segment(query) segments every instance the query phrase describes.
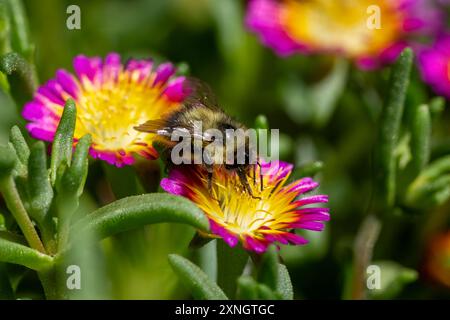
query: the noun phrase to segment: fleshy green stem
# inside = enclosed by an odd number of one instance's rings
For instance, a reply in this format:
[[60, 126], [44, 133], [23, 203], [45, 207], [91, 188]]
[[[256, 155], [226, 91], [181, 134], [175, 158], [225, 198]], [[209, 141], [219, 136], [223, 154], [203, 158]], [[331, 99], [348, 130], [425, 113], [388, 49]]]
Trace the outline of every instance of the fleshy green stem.
[[237, 287], [237, 281], [238, 277], [242, 275], [243, 270], [249, 258], [248, 254], [243, 249], [237, 248], [231, 248], [223, 241], [221, 240], [217, 242], [217, 283], [222, 289], [228, 297], [232, 298], [235, 296]]
[[58, 252], [63, 252], [65, 249], [69, 239], [70, 225], [71, 218], [78, 205], [77, 200], [70, 196], [66, 197], [62, 197], [57, 200], [57, 209], [58, 213], [57, 213], [59, 221], [58, 222], [58, 230], [57, 234], [58, 238], [58, 244], [57, 248]]
[[43, 245], [34, 227], [34, 226], [27, 213], [22, 202], [13, 179], [10, 175], [0, 180], [0, 190], [5, 200], [8, 207], [31, 247], [43, 253], [47, 253], [46, 252]]

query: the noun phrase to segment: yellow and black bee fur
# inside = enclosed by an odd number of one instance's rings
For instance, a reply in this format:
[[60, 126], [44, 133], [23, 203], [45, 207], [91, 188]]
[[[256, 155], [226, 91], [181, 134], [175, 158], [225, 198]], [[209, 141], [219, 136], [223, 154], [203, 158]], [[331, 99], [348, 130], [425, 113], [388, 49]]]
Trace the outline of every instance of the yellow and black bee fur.
[[[196, 79], [190, 78], [185, 81], [186, 90], [189, 90], [188, 96], [185, 100], [181, 107], [168, 114], [162, 119], [150, 120], [134, 128], [143, 132], [157, 134], [157, 142], [164, 147], [166, 152], [165, 157], [166, 162], [171, 164], [170, 151], [178, 143], [170, 139], [174, 132], [182, 130], [194, 136], [200, 132], [201, 147], [193, 142], [191, 148], [192, 151], [191, 156], [195, 154], [195, 148], [204, 148], [212, 142], [211, 137], [207, 137], [205, 132], [211, 129], [219, 130], [226, 138], [226, 130], [229, 129], [246, 131], [248, 129], [244, 125], [235, 120], [228, 115], [219, 107], [211, 90], [207, 85]], [[255, 164], [250, 163], [251, 156], [255, 151], [249, 142], [248, 137], [234, 144], [234, 148], [233, 152], [234, 158], [230, 165], [227, 161], [226, 147], [216, 147], [214, 154], [222, 154], [221, 158], [222, 162], [211, 159], [209, 164], [200, 160], [202, 166], [208, 171], [208, 187], [211, 191], [211, 187], [213, 176], [214, 166], [222, 166], [232, 174], [237, 174], [245, 190], [253, 197], [253, 193], [247, 179], [252, 167], [253, 169], [253, 177], [255, 180]], [[243, 162], [238, 163], [236, 157], [239, 150], [243, 150], [245, 158]], [[201, 128], [196, 127], [201, 122]], [[195, 163], [200, 162], [191, 161]]]

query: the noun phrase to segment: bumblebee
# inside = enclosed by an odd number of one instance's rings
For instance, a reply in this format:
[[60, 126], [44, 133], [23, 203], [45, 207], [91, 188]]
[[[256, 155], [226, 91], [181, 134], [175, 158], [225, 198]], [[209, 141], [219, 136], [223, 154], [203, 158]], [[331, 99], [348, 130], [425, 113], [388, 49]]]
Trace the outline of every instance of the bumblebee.
[[[228, 115], [219, 107], [216, 99], [210, 87], [200, 80], [193, 78], [187, 78], [183, 86], [187, 97], [179, 108], [164, 115], [162, 119], [150, 120], [133, 128], [139, 131], [158, 135], [156, 141], [163, 148], [165, 161], [170, 165], [181, 165], [180, 161], [173, 161], [172, 152], [177, 145], [177, 140], [173, 138], [190, 136], [189, 145], [189, 152], [185, 153], [182, 163], [188, 163], [202, 166], [208, 172], [208, 188], [211, 193], [214, 168], [218, 166], [222, 167], [230, 174], [237, 174], [244, 191], [248, 192], [250, 196], [255, 197], [248, 181], [249, 176], [253, 171], [253, 178], [256, 183], [256, 167], [259, 163], [256, 151], [256, 137], [249, 136], [245, 126]], [[260, 185], [262, 190], [262, 176], [260, 175]]]

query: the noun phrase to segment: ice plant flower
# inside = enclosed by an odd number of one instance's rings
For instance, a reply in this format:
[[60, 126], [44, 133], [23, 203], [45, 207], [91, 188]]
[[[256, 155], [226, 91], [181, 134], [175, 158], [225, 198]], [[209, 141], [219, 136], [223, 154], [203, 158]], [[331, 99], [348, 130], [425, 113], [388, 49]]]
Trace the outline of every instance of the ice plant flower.
[[272, 48], [278, 55], [285, 56], [297, 53], [327, 53], [343, 55], [356, 61], [361, 68], [372, 69], [394, 60], [398, 55], [409, 43], [411, 36], [416, 35], [434, 34], [443, 28], [443, 13], [432, 0], [363, 0], [250, 0], [247, 12], [246, 23], [249, 29], [258, 34], [263, 43]]
[[328, 202], [328, 197], [324, 195], [304, 195], [317, 188], [319, 184], [310, 178], [304, 178], [288, 184], [287, 181], [292, 171], [293, 165], [282, 162], [277, 162], [271, 166], [267, 163], [262, 165], [262, 187], [259, 178], [260, 169], [256, 168], [256, 179], [248, 177], [252, 190], [253, 196], [246, 192], [237, 176], [219, 168], [213, 173], [212, 190], [208, 189], [207, 173], [200, 167], [188, 166], [190, 167], [177, 166], [170, 172], [169, 177], [161, 181], [162, 188], [168, 192], [189, 198], [201, 208], [209, 219], [211, 232], [217, 237], [221, 237], [229, 246], [233, 247], [240, 241], [247, 250], [262, 254], [271, 243], [303, 245], [307, 243], [306, 239], [294, 233], [294, 229], [304, 229], [320, 231], [324, 228], [323, 222], [329, 220], [329, 209], [315, 205]]
[[154, 136], [136, 131], [133, 127], [148, 120], [161, 118], [164, 113], [172, 111], [179, 106], [185, 97], [186, 92], [183, 88], [184, 77], [174, 77], [175, 67], [169, 63], [163, 63], [156, 68], [151, 60], [139, 60], [131, 59], [124, 66], [119, 55], [111, 52], [104, 60], [98, 57], [88, 57], [81, 55], [74, 58], [73, 65], [76, 76], [62, 69], [58, 70], [55, 77], [40, 87], [36, 92], [33, 100], [25, 105], [22, 114], [29, 123], [25, 126], [34, 138], [52, 142], [62, 113], [65, 101], [71, 97], [76, 103], [77, 109], [76, 126], [74, 136], [75, 142], [87, 133], [92, 135], [92, 143], [90, 154], [95, 158], [99, 158], [117, 166], [129, 165], [134, 162], [133, 154], [138, 154], [151, 159], [157, 157], [157, 151], [151, 146]]
[[438, 38], [432, 47], [424, 49], [420, 52], [418, 57], [419, 61], [419, 65], [424, 81], [431, 85], [436, 92], [445, 96], [450, 99], [450, 34], [443, 35]]
[[447, 233], [440, 234], [434, 237], [431, 241], [428, 249], [427, 256], [424, 264], [426, 275], [436, 282], [446, 286], [450, 288], [450, 231], [445, 232]]

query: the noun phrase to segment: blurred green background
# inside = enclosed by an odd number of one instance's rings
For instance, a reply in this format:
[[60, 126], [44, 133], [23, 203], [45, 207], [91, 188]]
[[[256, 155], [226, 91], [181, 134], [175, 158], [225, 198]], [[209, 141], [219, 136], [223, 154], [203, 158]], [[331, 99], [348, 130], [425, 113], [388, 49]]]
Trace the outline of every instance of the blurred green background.
[[[334, 57], [298, 56], [282, 59], [260, 44], [255, 35], [247, 32], [244, 25], [245, 1], [231, 0], [41, 0], [25, 0], [24, 4], [29, 20], [30, 37], [35, 46], [35, 62], [41, 83], [50, 79], [59, 67], [72, 71], [72, 58], [78, 54], [103, 56], [112, 51], [120, 53], [125, 58], [154, 58], [157, 62], [169, 60], [184, 68], [188, 66], [190, 74], [209, 83], [217, 94], [219, 102], [226, 111], [250, 127], [259, 113], [266, 115], [272, 128], [279, 128], [281, 135], [280, 153], [282, 160], [293, 162], [300, 168], [319, 160], [324, 164], [316, 178], [321, 182], [321, 193], [330, 194], [331, 219], [322, 233], [308, 232], [306, 237], [312, 241], [308, 246], [283, 248], [281, 254], [293, 281], [296, 298], [319, 298], [332, 299], [349, 298], [354, 240], [362, 221], [373, 208], [374, 197], [372, 157], [377, 138], [377, 121], [384, 101], [389, 72], [388, 68], [374, 72], [362, 72], [347, 61]], [[189, 255], [200, 265], [215, 244], [195, 252], [186, 249], [194, 231], [188, 227], [164, 224], [148, 227], [105, 240], [99, 247], [80, 250], [89, 271], [85, 284], [91, 290], [84, 297], [137, 299], [185, 298], [190, 297], [168, 265], [167, 254], [174, 253]], [[380, 294], [380, 298], [450, 298], [450, 290], [429, 280], [422, 272], [427, 240], [433, 234], [449, 228], [449, 202], [420, 212], [399, 207], [384, 224], [374, 254], [374, 260], [389, 260], [384, 271], [393, 278], [391, 287]], [[117, 199], [155, 186], [145, 187], [145, 182], [159, 179], [153, 166], [145, 163], [137, 167], [119, 170], [94, 161], [90, 168], [86, 191], [80, 209], [88, 211]], [[432, 109], [433, 123], [432, 159], [450, 153], [449, 111]], [[0, 141], [6, 143], [10, 127], [17, 123], [23, 124], [11, 99], [1, 92]], [[405, 108], [427, 102], [433, 97], [415, 69]], [[66, 25], [66, 7], [75, 3], [81, 7], [81, 30], [67, 30]], [[32, 274], [24, 274], [20, 286], [25, 297], [37, 282]]]

